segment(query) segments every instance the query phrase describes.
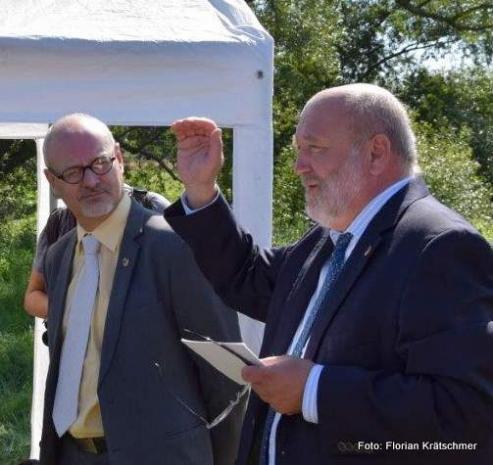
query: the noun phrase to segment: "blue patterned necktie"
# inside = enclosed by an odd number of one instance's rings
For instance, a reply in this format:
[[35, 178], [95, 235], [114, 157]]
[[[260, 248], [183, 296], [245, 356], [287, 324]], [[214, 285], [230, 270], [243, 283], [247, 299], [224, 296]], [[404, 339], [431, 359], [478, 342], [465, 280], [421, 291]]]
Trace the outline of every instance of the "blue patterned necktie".
[[[353, 235], [347, 232], [340, 235], [337, 240], [333, 251], [327, 262], [327, 272], [325, 280], [312, 308], [307, 318], [293, 349], [289, 355], [296, 357], [301, 357], [304, 348], [310, 336], [312, 328], [318, 314], [322, 309], [322, 304], [334, 283], [342, 271], [345, 261], [345, 254]], [[267, 465], [269, 462], [269, 439], [272, 426], [276, 413], [273, 409], [269, 407], [266, 417], [261, 446], [261, 450], [260, 465]]]

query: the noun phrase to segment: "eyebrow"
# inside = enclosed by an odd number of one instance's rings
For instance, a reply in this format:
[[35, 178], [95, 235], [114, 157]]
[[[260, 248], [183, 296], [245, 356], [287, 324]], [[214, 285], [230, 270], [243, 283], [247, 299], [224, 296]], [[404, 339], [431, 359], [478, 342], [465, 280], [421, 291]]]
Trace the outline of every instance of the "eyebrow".
[[68, 167], [63, 169], [61, 172], [63, 172], [69, 169], [76, 168], [84, 167], [89, 166], [97, 159], [102, 157], [106, 157], [111, 158], [111, 154], [110, 156], [107, 152], [102, 152], [94, 157], [91, 162], [85, 165], [72, 165]]

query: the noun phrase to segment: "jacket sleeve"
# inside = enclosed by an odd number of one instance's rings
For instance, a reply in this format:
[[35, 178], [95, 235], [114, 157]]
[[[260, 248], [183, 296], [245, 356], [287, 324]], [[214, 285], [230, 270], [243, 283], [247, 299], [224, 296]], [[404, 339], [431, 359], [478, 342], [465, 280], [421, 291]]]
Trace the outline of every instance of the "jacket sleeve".
[[372, 371], [353, 366], [325, 366], [320, 379], [318, 395], [319, 427], [324, 429], [326, 436], [341, 441], [353, 440], [390, 441], [466, 441], [477, 442], [479, 447], [483, 438], [493, 429], [493, 289], [493, 254], [491, 248], [480, 236], [468, 231], [446, 231], [429, 240], [422, 251], [416, 267], [411, 274], [402, 298], [398, 314], [398, 336], [395, 343], [395, 350], [403, 361], [404, 371]]
[[[178, 331], [181, 337], [191, 337], [183, 330], [188, 329], [218, 341], [240, 341], [241, 337], [239, 327], [237, 313], [223, 304], [201, 273], [188, 246], [181, 240], [177, 245], [176, 253], [180, 257], [175, 262], [171, 278], [171, 299], [178, 326]], [[208, 420], [211, 421], [221, 413], [237, 395], [241, 387], [224, 376], [212, 366], [198, 356], [191, 354], [197, 370], [200, 388]], [[242, 401], [223, 422], [211, 430], [211, 438], [215, 465], [232, 465], [236, 457], [244, 412], [246, 399]]]
[[191, 215], [185, 215], [180, 201], [176, 202], [165, 211], [165, 218], [173, 228], [189, 245], [200, 268], [217, 293], [227, 305], [259, 321], [265, 321], [269, 304], [273, 293], [277, 277], [286, 254], [286, 248], [263, 249], [255, 245], [250, 234], [246, 233], [236, 222], [230, 209], [223, 197], [219, 197], [212, 205]]

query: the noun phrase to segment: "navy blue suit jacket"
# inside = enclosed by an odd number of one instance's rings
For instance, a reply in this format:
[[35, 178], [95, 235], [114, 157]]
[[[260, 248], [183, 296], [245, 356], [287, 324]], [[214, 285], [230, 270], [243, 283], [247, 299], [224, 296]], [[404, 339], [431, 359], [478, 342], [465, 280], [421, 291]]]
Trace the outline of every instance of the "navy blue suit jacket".
[[[276, 465], [319, 464], [455, 464], [488, 465], [493, 462], [493, 323], [487, 325], [493, 318], [493, 255], [490, 245], [463, 218], [440, 203], [430, 195], [422, 180], [418, 178], [390, 199], [372, 221], [349, 258], [324, 310], [317, 318], [305, 356], [324, 367], [318, 389], [318, 424], [308, 423], [301, 415], [283, 416], [278, 427]], [[255, 246], [251, 237], [237, 225], [225, 201], [221, 198], [209, 207], [187, 217], [178, 202], [164, 212], [172, 227], [189, 243], [202, 270], [217, 292], [229, 305], [267, 324], [260, 356], [280, 355], [286, 352], [316, 286], [320, 270], [333, 248], [325, 229], [316, 227], [290, 247], [263, 250]], [[243, 428], [238, 464], [255, 463], [267, 405], [253, 394], [250, 401]], [[434, 448], [453, 447], [452, 441], [473, 443], [467, 451], [443, 451]]]

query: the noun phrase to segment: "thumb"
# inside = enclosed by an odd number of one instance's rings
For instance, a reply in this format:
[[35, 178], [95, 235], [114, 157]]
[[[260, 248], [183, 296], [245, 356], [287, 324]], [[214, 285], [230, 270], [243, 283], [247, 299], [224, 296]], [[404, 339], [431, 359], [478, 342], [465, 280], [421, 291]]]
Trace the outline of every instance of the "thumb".
[[263, 378], [262, 374], [262, 370], [260, 367], [252, 366], [246, 366], [242, 368], [241, 374], [243, 379], [247, 382], [251, 384], [260, 382]]

